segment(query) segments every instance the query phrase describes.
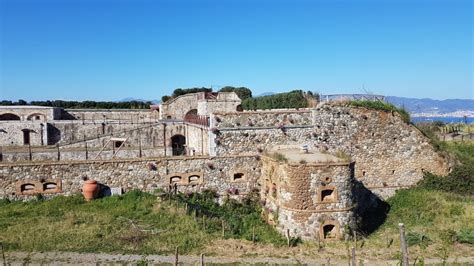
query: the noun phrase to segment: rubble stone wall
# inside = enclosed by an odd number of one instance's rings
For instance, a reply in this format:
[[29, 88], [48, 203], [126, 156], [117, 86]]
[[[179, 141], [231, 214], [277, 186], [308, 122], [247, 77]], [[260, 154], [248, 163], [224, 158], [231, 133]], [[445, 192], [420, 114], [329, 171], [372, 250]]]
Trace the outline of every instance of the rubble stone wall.
[[[440, 174], [448, 174], [450, 166], [447, 160], [434, 150], [428, 139], [417, 129], [412, 125], [406, 124], [397, 113], [326, 104], [318, 107], [313, 111], [302, 112], [290, 122], [288, 118], [290, 114], [286, 111], [276, 111], [243, 115], [237, 113], [229, 114], [216, 114], [213, 122], [219, 130], [220, 145], [216, 146], [216, 152], [217, 156], [236, 154], [256, 154], [262, 150], [266, 150], [275, 145], [301, 145], [306, 144], [312, 149], [348, 157], [356, 162], [355, 177], [367, 187], [385, 198], [392, 195], [396, 189], [415, 185], [422, 177], [424, 171]], [[253, 121], [250, 125], [244, 121]]]
[[[279, 162], [267, 157], [263, 157], [261, 185], [261, 197], [265, 204], [265, 208], [270, 222], [275, 224], [279, 230], [284, 234], [289, 230], [291, 236], [300, 237], [304, 239], [314, 239], [318, 238], [327, 239], [338, 239], [344, 236], [344, 227], [352, 227], [354, 223], [353, 205], [354, 201], [352, 194], [353, 182], [352, 170], [353, 164], [347, 163], [293, 163]], [[325, 234], [323, 227], [329, 223], [335, 227]]]
[[[260, 162], [256, 157], [240, 156], [229, 156], [216, 158], [201, 156], [196, 157], [147, 158], [135, 159], [125, 159], [90, 161], [48, 162], [41, 162], [6, 164], [0, 164], [0, 197], [13, 199], [28, 197], [35, 193], [28, 192], [24, 195], [17, 189], [23, 184], [46, 181], [61, 184], [61, 191], [56, 191], [58, 195], [68, 195], [81, 192], [84, 178], [93, 179], [104, 185], [111, 187], [120, 187], [125, 191], [136, 189], [147, 191], [152, 191], [159, 188], [168, 189], [172, 177], [182, 177], [176, 186], [180, 192], [199, 192], [206, 189], [213, 189], [222, 195], [232, 191], [242, 196], [258, 186], [258, 179], [260, 175]], [[242, 180], [235, 182], [232, 175], [236, 172], [243, 173]], [[185, 179], [193, 173], [198, 173], [199, 180], [193, 180]]]

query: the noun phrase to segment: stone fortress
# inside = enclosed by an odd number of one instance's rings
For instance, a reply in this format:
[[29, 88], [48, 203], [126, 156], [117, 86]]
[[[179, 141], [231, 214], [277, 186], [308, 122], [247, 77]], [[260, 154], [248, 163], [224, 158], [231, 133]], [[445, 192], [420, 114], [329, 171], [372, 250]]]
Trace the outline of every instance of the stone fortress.
[[216, 190], [221, 197], [238, 198], [259, 190], [266, 220], [280, 231], [305, 239], [337, 239], [343, 237], [356, 221], [356, 211], [362, 207], [370, 208], [375, 198], [386, 199], [398, 189], [413, 186], [422, 178], [425, 171], [444, 175], [450, 171], [450, 163], [433, 149], [429, 141], [419, 130], [403, 121], [397, 113], [351, 107], [339, 102], [320, 102], [314, 108], [243, 111], [240, 98], [233, 92], [201, 92], [183, 95], [146, 110], [65, 110], [61, 108], [29, 106], [0, 107], [0, 197], [15, 199], [27, 198], [37, 194], [72, 194], [80, 192], [85, 179], [94, 179], [107, 187], [126, 191], [137, 188], [146, 191], [175, 187], [182, 192], [198, 192], [207, 189]]

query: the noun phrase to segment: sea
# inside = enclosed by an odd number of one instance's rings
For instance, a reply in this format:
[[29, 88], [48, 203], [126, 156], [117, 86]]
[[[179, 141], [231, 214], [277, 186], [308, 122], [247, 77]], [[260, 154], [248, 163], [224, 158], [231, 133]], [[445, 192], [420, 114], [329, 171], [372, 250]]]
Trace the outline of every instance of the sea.
[[411, 117], [411, 121], [414, 123], [421, 122], [428, 122], [441, 121], [447, 124], [450, 123], [463, 123], [468, 122], [466, 123], [470, 124], [474, 123], [474, 117], [466, 117], [468, 118], [460, 117]]

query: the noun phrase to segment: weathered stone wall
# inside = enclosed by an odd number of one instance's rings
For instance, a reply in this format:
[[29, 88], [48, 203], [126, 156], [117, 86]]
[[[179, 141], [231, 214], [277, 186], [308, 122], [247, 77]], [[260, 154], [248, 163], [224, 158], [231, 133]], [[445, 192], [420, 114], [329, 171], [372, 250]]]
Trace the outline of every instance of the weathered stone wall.
[[[93, 161], [83, 161], [28, 163], [0, 164], [0, 197], [19, 198], [30, 196], [35, 193], [28, 192], [24, 195], [19, 194], [18, 188], [21, 184], [44, 181], [61, 183], [61, 191], [57, 193], [67, 195], [80, 192], [83, 184], [83, 178], [95, 179], [100, 183], [110, 187], [120, 187], [127, 191], [133, 189], [140, 189], [146, 191], [151, 191], [159, 188], [168, 189], [172, 178], [181, 177], [177, 184], [178, 190], [182, 192], [197, 192], [207, 189], [214, 189], [220, 194], [225, 194], [229, 191], [236, 191], [240, 196], [249, 192], [257, 186], [257, 180], [260, 175], [260, 162], [256, 157], [234, 156], [215, 158], [205, 157], [183, 157], [161, 158], [125, 159]], [[235, 171], [243, 174], [243, 179], [236, 181], [232, 178]], [[191, 175], [199, 176], [198, 180], [188, 180]]]
[[[209, 128], [204, 126], [197, 125], [191, 124], [187, 124], [186, 129], [186, 138], [188, 151], [194, 150], [196, 155], [209, 155]], [[191, 155], [191, 152], [187, 153]]]
[[0, 146], [24, 146], [24, 135], [23, 131], [27, 130], [31, 133], [29, 133], [30, 144], [37, 146], [42, 145], [46, 145], [48, 137], [48, 132], [47, 132], [45, 123], [37, 121], [2, 121], [0, 124]]
[[41, 121], [43, 122], [52, 120], [57, 119], [61, 108], [50, 107], [34, 106], [0, 106], [0, 116], [4, 114], [13, 114], [19, 117], [21, 121]]
[[160, 119], [183, 119], [187, 112], [193, 109], [197, 110], [198, 106], [198, 99], [199, 93], [189, 93], [191, 94], [186, 94], [170, 100], [160, 105]]
[[[305, 239], [326, 238], [341, 238], [344, 234], [344, 227], [354, 225], [353, 205], [354, 201], [352, 196], [353, 178], [351, 174], [353, 165], [348, 163], [289, 163], [279, 162], [267, 157], [263, 157], [261, 184], [261, 196], [270, 221], [274, 223], [284, 235], [288, 229], [291, 235]], [[322, 229], [326, 225], [333, 225], [330, 235]]]
[[[57, 121], [52, 124], [48, 124], [49, 139], [53, 138], [62, 139], [59, 143], [60, 156], [61, 160], [79, 160], [86, 159], [86, 145], [87, 143], [88, 158], [94, 158], [97, 153], [105, 146], [102, 158], [111, 158], [114, 144], [111, 140], [113, 138], [123, 138], [127, 139], [117, 156], [119, 158], [138, 158], [142, 149], [142, 157], [151, 156], [172, 156], [172, 145], [171, 138], [176, 135], [181, 135], [186, 137], [186, 143], [188, 148], [194, 148], [196, 155], [207, 155], [209, 151], [209, 129], [203, 126], [178, 122], [146, 123], [135, 124], [123, 122], [119, 124], [118, 122], [109, 122], [103, 126], [105, 134], [102, 134], [102, 124], [96, 124], [88, 122], [83, 124], [81, 121]], [[28, 147], [5, 147], [2, 151], [2, 160], [8, 162], [26, 160], [30, 160]], [[35, 147], [32, 151], [32, 160], [57, 160], [57, 151], [56, 147]], [[17, 138], [22, 138], [22, 132], [20, 130], [20, 134], [11, 134]], [[22, 122], [16, 123], [22, 126], [26, 124]], [[31, 144], [36, 145], [36, 142]]]
[[158, 112], [147, 109], [65, 109], [66, 112], [78, 120], [93, 121], [97, 123], [107, 122], [107, 120], [117, 120], [139, 122], [148, 121], [151, 119], [159, 120], [159, 116]]
[[277, 127], [282, 124], [285, 125], [312, 125], [312, 117], [310, 109], [287, 109], [277, 110], [272, 110], [247, 111], [239, 112], [231, 112], [227, 113], [223, 112], [214, 112], [214, 119], [216, 120], [216, 124], [221, 128], [230, 128], [253, 127]]
[[[363, 108], [357, 108], [328, 104], [320, 106], [311, 112], [304, 112], [301, 119], [297, 117], [293, 118], [293, 123], [289, 122], [287, 112], [271, 112], [250, 114], [246, 117], [238, 113], [230, 114], [217, 114], [213, 122], [219, 130], [220, 145], [216, 147], [216, 155], [245, 154], [257, 154], [259, 149], [265, 150], [275, 145], [290, 144], [308, 144], [311, 149], [316, 149], [324, 152], [344, 154], [356, 161], [355, 177], [367, 187], [385, 198], [393, 194], [394, 189], [415, 185], [422, 177], [424, 170], [438, 174], [446, 174], [449, 170], [449, 163], [434, 150], [428, 139], [416, 128], [403, 122], [397, 113], [370, 110]], [[251, 125], [244, 123], [248, 120], [253, 121]], [[312, 123], [307, 125], [309, 115]]]

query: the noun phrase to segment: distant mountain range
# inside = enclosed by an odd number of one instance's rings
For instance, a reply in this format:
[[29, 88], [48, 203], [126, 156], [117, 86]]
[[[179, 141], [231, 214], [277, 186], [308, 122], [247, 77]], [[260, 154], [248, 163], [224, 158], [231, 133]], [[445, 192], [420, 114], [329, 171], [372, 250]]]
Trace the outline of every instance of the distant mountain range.
[[386, 101], [400, 107], [404, 108], [413, 115], [439, 115], [443, 116], [447, 115], [456, 116], [463, 116], [465, 115], [470, 116], [474, 116], [474, 100], [470, 99], [458, 99], [436, 100], [425, 98], [420, 99], [416, 98], [411, 98], [392, 96], [387, 96]]

